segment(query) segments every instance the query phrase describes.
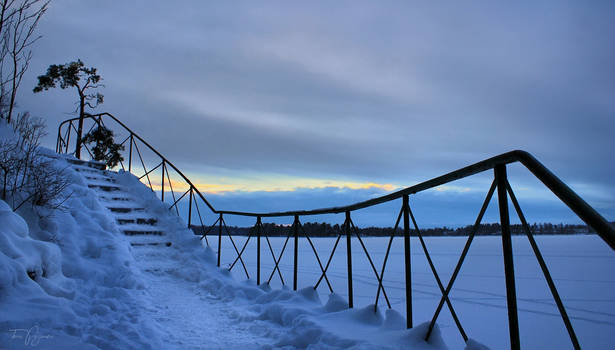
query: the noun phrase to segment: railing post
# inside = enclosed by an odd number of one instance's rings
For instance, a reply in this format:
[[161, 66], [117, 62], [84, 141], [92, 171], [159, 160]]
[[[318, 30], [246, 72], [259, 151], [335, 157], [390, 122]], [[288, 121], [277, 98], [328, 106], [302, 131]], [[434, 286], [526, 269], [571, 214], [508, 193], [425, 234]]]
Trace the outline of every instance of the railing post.
[[71, 120], [69, 123], [69, 130], [66, 141], [65, 153], [67, 153], [68, 155], [69, 149], [70, 135], [71, 135], [73, 127], [74, 129], [73, 123]]
[[217, 266], [220, 267], [221, 255], [221, 249], [222, 235], [223, 215], [221, 212], [219, 215], [219, 223], [218, 242], [218, 251], [217, 262]]
[[346, 235], [347, 255], [347, 269], [348, 291], [348, 302], [349, 308], [353, 308], [353, 298], [352, 263], [352, 259], [351, 238], [350, 223], [351, 219], [350, 215], [350, 211], [346, 211], [345, 215], [344, 230]]
[[81, 159], [80, 156], [81, 147], [82, 143], [82, 132], [83, 128], [84, 116], [80, 116], [78, 125], [77, 136], [75, 154], [76, 159]]
[[408, 329], [413, 327], [412, 304], [412, 293], [411, 270], [411, 262], [410, 239], [409, 209], [409, 195], [403, 195], [403, 209], [404, 231], [404, 253], [405, 271], [406, 293], [406, 311], [407, 327]]
[[505, 165], [501, 164], [495, 166], [494, 171], [497, 184], [502, 240], [507, 299], [507, 305], [509, 325], [510, 341], [511, 350], [520, 350], [520, 344], [518, 318], [513, 257], [509, 217], [507, 191], [506, 182], [507, 184], [507, 174]]
[[259, 216], [258, 215], [256, 224], [257, 232], [257, 285], [260, 285], [261, 271], [260, 267], [261, 265], [261, 217]]
[[56, 153], [61, 153], [61, 144], [60, 140], [62, 139], [61, 134], [61, 124], [59, 128], [58, 126], [58, 133], [56, 147]]
[[294, 259], [293, 280], [293, 290], [297, 291], [297, 287], [298, 257], [298, 246], [299, 220], [298, 215], [295, 215], [294, 220], [293, 228], [294, 232]]
[[129, 154], [129, 160], [128, 169], [130, 173], [131, 171], [132, 156], [133, 142], [133, 134], [131, 131], [130, 135], [130, 139]]
[[164, 194], [165, 188], [164, 184], [165, 180], [165, 169], [166, 165], [164, 159], [162, 162], [162, 168], [161, 187], [161, 201], [164, 202]]
[[189, 200], [189, 205], [188, 222], [188, 227], [191, 231], [191, 219], [192, 209], [193, 193], [193, 189], [194, 188], [190, 187]]

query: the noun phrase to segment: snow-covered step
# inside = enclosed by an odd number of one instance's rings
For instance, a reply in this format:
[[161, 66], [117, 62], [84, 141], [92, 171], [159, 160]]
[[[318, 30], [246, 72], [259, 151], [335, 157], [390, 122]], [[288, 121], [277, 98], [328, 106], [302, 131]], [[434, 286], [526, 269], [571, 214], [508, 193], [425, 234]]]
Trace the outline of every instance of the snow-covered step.
[[91, 160], [87, 161], [68, 157], [65, 157], [66, 161], [74, 165], [78, 165], [79, 166], [92, 168], [101, 170], [105, 170], [106, 168], [106, 164], [102, 162]]
[[166, 245], [144, 245], [138, 246], [133, 245], [132, 253], [135, 258], [137, 265], [142, 271], [157, 274], [172, 271], [176, 271], [182, 267], [173, 259], [169, 259], [169, 251], [164, 249]]
[[154, 225], [140, 224], [128, 223], [130, 224], [121, 224], [117, 227], [125, 234], [130, 236], [139, 235], [155, 235], [160, 236], [164, 235], [163, 229], [162, 231], [160, 227]]
[[98, 198], [103, 201], [105, 205], [110, 206], [117, 204], [122, 206], [126, 206], [127, 202], [134, 203], [135, 206], [141, 206], [139, 199], [130, 194], [123, 191], [115, 191], [103, 192], [97, 191]]
[[150, 245], [145, 245], [141, 246], [132, 246], [131, 250], [135, 259], [139, 265], [143, 265], [143, 262], [150, 262], [147, 264], [151, 266], [151, 265], [163, 262], [169, 258], [169, 254], [168, 250], [160, 249], [156, 246]]
[[117, 185], [108, 183], [104, 184], [91, 183], [87, 185], [88, 187], [97, 190], [107, 192], [121, 191], [122, 189], [123, 188]]
[[111, 177], [110, 176], [100, 175], [92, 173], [92, 174], [88, 175], [84, 175], [85, 178], [87, 183], [99, 183], [103, 184], [108, 183], [116, 183], [117, 181]]
[[132, 223], [128, 223], [126, 224], [119, 224], [118, 228], [123, 231], [149, 232], [150, 231], [162, 232], [162, 230], [155, 224], [142, 224]]
[[110, 179], [108, 180], [100, 178], [102, 179], [86, 179], [85, 183], [89, 186], [91, 185], [98, 186], [117, 186], [117, 181], [112, 179]]
[[100, 199], [106, 203], [104, 204], [110, 204], [114, 202], [121, 201], [131, 201], [135, 203], [139, 200], [130, 194], [122, 191], [119, 192], [111, 193], [102, 193], [98, 195], [99, 199]]
[[111, 205], [112, 203], [120, 201], [127, 202], [135, 202], [134, 198], [129, 197], [115, 196], [107, 197], [109, 196], [100, 196], [99, 198], [104, 201]]
[[166, 237], [162, 236], [145, 235], [143, 236], [130, 236], [129, 239], [131, 246], [138, 247], [138, 251], [134, 251], [141, 256], [155, 257], [154, 256], [160, 257], [164, 257], [168, 253], [161, 252], [157, 249], [146, 249], [158, 246], [171, 246], [172, 244]]
[[158, 221], [156, 218], [146, 217], [136, 217], [122, 218], [116, 217], [116, 222], [121, 225], [133, 224], [146, 225], [150, 225], [154, 226]]
[[94, 168], [79, 166], [74, 165], [71, 167], [75, 170], [79, 172], [95, 174], [105, 174], [105, 171]]
[[71, 167], [82, 175], [89, 188], [94, 190], [101, 204], [109, 210], [115, 219], [118, 229], [129, 238], [130, 245], [139, 251], [146, 249], [153, 251], [160, 251], [160, 247], [169, 247], [173, 244], [166, 238], [164, 230], [157, 226], [159, 220], [157, 216], [147, 211], [141, 200], [131, 193], [130, 189], [118, 184], [114, 172], [106, 170], [100, 163], [66, 159], [71, 163]]
[[156, 249], [148, 249], [144, 254], [144, 249], [150, 247], [163, 246], [170, 247], [172, 244], [166, 237], [158, 235], [140, 235], [136, 236], [130, 236], [129, 240], [132, 247], [138, 247], [140, 255], [146, 254], [150, 256], [156, 255], [157, 256], [162, 256], [167, 253], [160, 253], [160, 251]]
[[103, 202], [102, 204], [113, 213], [140, 213], [145, 212], [145, 208], [139, 206], [138, 204], [131, 201], [115, 201], [107, 203]]
[[172, 242], [168, 241], [159, 241], [155, 242], [130, 242], [130, 245], [134, 247], [154, 246], [164, 246], [168, 247], [172, 246]]
[[97, 180], [86, 180], [86, 184], [89, 188], [93, 188], [99, 190], [99, 191], [110, 192], [116, 192], [121, 190], [121, 187], [117, 185], [118, 184], [114, 181]]
[[[150, 261], [140, 258], [134, 257], [139, 261], [138, 265], [141, 270], [155, 275], [165, 275], [169, 273], [172, 273], [181, 269], [181, 266], [179, 266], [174, 262], [170, 262], [166, 259], [161, 261]], [[159, 250], [163, 248], [156, 247], [152, 247], [152, 249], [157, 249]]]
[[139, 236], [143, 235], [143, 236], [147, 235], [158, 236], [163, 236], [164, 232], [160, 230], [150, 229], [140, 228], [136, 228], [138, 229], [121, 229], [121, 230], [125, 235], [132, 236]]
[[[131, 199], [119, 200], [114, 200], [108, 201], [101, 199], [102, 204], [106, 207], [112, 211], [124, 213], [134, 211], [144, 211], [145, 209], [141, 204], [136, 201]], [[129, 210], [121, 210], [123, 209], [131, 209]]]
[[102, 170], [98, 168], [85, 166], [77, 165], [73, 164], [72, 167], [75, 171], [82, 173], [103, 175], [105, 176], [109, 174], [109, 171], [106, 170]]
[[[142, 212], [146, 210], [143, 208], [136, 208], [129, 206], [121, 206], [113, 205], [115, 206], [107, 207], [112, 213], [123, 213], [138, 212]], [[115, 204], [121, 204], [119, 202]]]
[[146, 220], [155, 219], [157, 220], [157, 216], [148, 212], [143, 210], [144, 211], [136, 211], [125, 213], [115, 213], [114, 215], [116, 219], [142, 219]]

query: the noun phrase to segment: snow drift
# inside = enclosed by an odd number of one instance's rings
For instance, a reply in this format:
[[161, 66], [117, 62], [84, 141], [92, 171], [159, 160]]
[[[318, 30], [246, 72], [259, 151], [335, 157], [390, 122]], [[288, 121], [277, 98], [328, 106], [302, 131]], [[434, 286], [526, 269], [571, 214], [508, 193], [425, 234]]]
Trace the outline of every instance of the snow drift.
[[130, 246], [127, 237], [120, 233], [110, 213], [99, 203], [93, 190], [87, 187], [81, 174], [72, 170], [64, 159], [56, 158], [53, 165], [67, 168], [71, 184], [66, 190], [71, 194], [63, 210], [23, 207], [17, 215], [6, 203], [0, 201], [0, 321], [0, 348], [20, 348], [139, 349], [229, 348], [302, 349], [375, 349], [445, 349], [437, 328], [429, 344], [423, 341], [426, 325], [420, 325], [411, 330], [404, 330], [404, 318], [393, 310], [374, 313], [373, 306], [349, 310], [345, 300], [333, 293], [324, 303], [311, 287], [295, 292], [287, 289], [271, 290], [265, 285], [257, 286], [252, 282], [237, 282], [226, 270], [215, 267], [215, 254], [187, 229], [185, 223], [156, 198], [155, 194], [128, 173], [114, 174], [116, 181], [138, 198], [150, 211], [155, 213], [169, 240], [173, 242], [172, 247], [146, 247], [140, 250]]

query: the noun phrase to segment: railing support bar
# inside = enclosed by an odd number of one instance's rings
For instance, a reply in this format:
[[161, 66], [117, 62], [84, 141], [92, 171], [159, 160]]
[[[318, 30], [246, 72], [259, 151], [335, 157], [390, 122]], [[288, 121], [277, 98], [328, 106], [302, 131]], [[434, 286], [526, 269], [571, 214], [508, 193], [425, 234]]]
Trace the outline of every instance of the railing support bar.
[[346, 235], [347, 259], [347, 269], [348, 291], [348, 302], [349, 308], [353, 308], [353, 289], [352, 266], [352, 255], [351, 238], [350, 219], [351, 221], [350, 211], [346, 211], [345, 215], [344, 230]]
[[[205, 231], [203, 221], [198, 204], [196, 197], [193, 197], [195, 208], [196, 208], [199, 219], [200, 225], [203, 231], [203, 234]], [[204, 237], [206, 241], [206, 245], [209, 246], [208, 240], [205, 234], [201, 237], [201, 241]], [[198, 189], [195, 189], [197, 193], [198, 193]]]
[[330, 294], [334, 292], [330, 282], [327, 276], [321, 261], [317, 252], [316, 248], [311, 239], [309, 235], [301, 225], [301, 230], [311, 247], [313, 251], [320, 269], [323, 274], [324, 277], [328, 287], [330, 291]]
[[406, 313], [407, 327], [408, 329], [413, 327], [412, 312], [412, 294], [411, 271], [410, 231], [409, 216], [409, 195], [403, 195], [403, 209], [404, 231], [404, 254], [405, 272], [406, 294]]
[[[358, 228], [356, 227], [351, 218], [350, 222], [351, 228], [354, 229], [355, 234], [366, 256], [374, 274], [378, 282], [382, 284], [382, 278], [380, 277], [367, 248], [360, 235]], [[391, 304], [385, 289], [382, 285], [382, 292], [386, 302], [389, 309], [391, 308]]]
[[462, 252], [444, 293], [433, 316], [424, 340], [428, 341], [434, 327], [434, 326], [446, 299], [445, 299], [449, 294], [467, 255], [471, 244], [478, 229], [482, 221], [484, 214], [488, 207], [496, 187], [496, 181], [494, 180], [482, 205], [474, 225], [463, 248]]
[[244, 267], [244, 272], [245, 270], [248, 280], [249, 276], [247, 272], [247, 269], [244, 262], [243, 263], [242, 255], [244, 252], [252, 236], [252, 233], [249, 233], [246, 240], [243, 245], [241, 250], [239, 251], [237, 256], [233, 262], [229, 267], [228, 269], [230, 272], [237, 262], [238, 261], [240, 261]]
[[298, 242], [299, 226], [300, 224], [298, 215], [295, 215], [294, 218], [293, 230], [294, 238], [294, 257], [293, 280], [293, 290], [297, 291], [297, 287], [298, 281], [297, 282], [298, 273]]
[[414, 226], [415, 231], [418, 237], [424, 253], [429, 265], [432, 272], [436, 280], [438, 286], [443, 296], [446, 300], [447, 305], [450, 311], [452, 317], [461, 335], [465, 342], [467, 342], [468, 338], [458, 317], [447, 294], [439, 276], [429, 253], [421, 232], [411, 209], [409, 208], [410, 217]]
[[229, 239], [237, 255], [237, 258], [234, 263], [230, 265], [229, 271], [230, 271], [237, 260], [238, 259], [241, 263], [247, 278], [248, 279], [250, 279], [248, 271], [244, 261], [243, 260], [241, 256], [251, 237], [251, 234], [248, 235], [248, 238], [244, 245], [243, 249], [240, 252], [236, 244], [233, 239], [231, 234], [223, 218], [221, 221], [224, 226], [224, 228]]
[[316, 290], [324, 277], [328, 269], [333, 257], [340, 240], [342, 236], [342, 234], [338, 234], [334, 245], [331, 253], [323, 271], [320, 277], [317, 282], [314, 286], [314, 290]]
[[267, 281], [268, 285], [271, 281], [277, 269], [278, 276], [280, 277], [280, 278], [282, 285], [286, 285], [285, 284], [283, 277], [279, 268], [279, 264], [287, 246], [288, 242], [290, 238], [290, 233], [289, 233], [286, 238], [283, 246], [278, 258], [276, 258], [270, 242], [268, 237], [266, 234], [265, 237], [267, 242], [274, 261], [274, 267]]
[[384, 274], [387, 263], [389, 256], [392, 243], [399, 226], [403, 211], [403, 207], [399, 212], [398, 216], [388, 243], [380, 275], [380, 277], [378, 280], [378, 288], [376, 297], [374, 305], [374, 311], [377, 312], [378, 303], [380, 292], [380, 290], [384, 288], [383, 283]]
[[149, 170], [138, 178], [138, 180], [140, 180], [148, 175], [157, 169], [157, 168], [162, 166], [162, 162], [157, 165]]
[[61, 151], [61, 142], [63, 142], [63, 140], [61, 136], [61, 128], [58, 128], [58, 132], [56, 144], [56, 153], [60, 153]]
[[507, 181], [507, 190], [519, 218], [543, 273], [546, 281], [552, 294], [569, 335], [572, 343], [575, 350], [580, 350], [581, 348], [569, 318], [562, 301], [556, 288], [553, 280], [542, 255], [535, 240], [519, 204], [509, 183]]
[[200, 240], [202, 240], [204, 237], [206, 240], [207, 243], [207, 240], [206, 236], [216, 225], [220, 220], [220, 218], [218, 218], [207, 231], [204, 231], [202, 236]]
[[506, 187], [507, 179], [506, 165], [496, 165], [494, 169], [495, 177], [497, 184], [502, 241], [504, 264], [506, 287], [510, 342], [511, 350], [520, 350], [520, 342], [516, 293], [513, 256], [511, 235], [509, 217], [507, 191]]
[[65, 148], [65, 153], [68, 153], [69, 151], [70, 138], [71, 132], [71, 128], [75, 129], [74, 128], [72, 120], [69, 124], [69, 127], [67, 131], [66, 141]]
[[190, 187], [189, 200], [188, 220], [188, 228], [191, 229], [191, 225], [192, 209], [193, 193], [193, 189], [194, 188]]
[[219, 223], [218, 242], [218, 247], [217, 262], [217, 266], [220, 267], [221, 259], [221, 249], [222, 235], [223, 215], [221, 212], [219, 215]]
[[261, 226], [262, 224], [260, 215], [259, 217], [258, 215], [256, 224], [257, 236], [257, 285], [260, 285], [261, 275]]
[[162, 162], [162, 166], [161, 185], [161, 201], [164, 202], [165, 192], [165, 175], [166, 165], [164, 159]]
[[129, 154], [129, 158], [128, 171], [131, 172], [132, 155], [133, 143], [134, 142], [133, 138], [133, 134], [131, 132], [130, 134], [130, 139]]

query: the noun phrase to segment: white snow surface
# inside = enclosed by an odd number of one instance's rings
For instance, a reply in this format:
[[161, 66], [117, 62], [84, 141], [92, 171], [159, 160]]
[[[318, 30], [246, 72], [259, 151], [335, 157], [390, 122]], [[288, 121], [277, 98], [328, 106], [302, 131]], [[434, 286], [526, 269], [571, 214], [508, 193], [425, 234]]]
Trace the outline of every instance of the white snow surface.
[[[159, 219], [158, 224], [165, 232], [164, 239], [172, 242], [172, 246], [130, 247], [129, 237], [120, 232], [111, 213], [100, 203], [94, 190], [87, 187], [83, 174], [69, 169], [71, 198], [65, 203], [67, 210], [57, 211], [23, 207], [15, 214], [5, 202], [0, 202], [0, 349], [38, 348], [43, 349], [237, 349], [446, 349], [437, 327], [429, 342], [422, 341], [427, 325], [423, 323], [410, 330], [404, 330], [405, 320], [397, 311], [375, 312], [373, 306], [349, 310], [344, 299], [334, 293], [324, 300], [310, 287], [295, 292], [284, 288], [272, 290], [249, 281], [239, 283], [228, 271], [215, 267], [215, 254], [187, 229], [185, 223], [156, 198], [155, 194], [128, 173], [111, 174], [120, 185]], [[64, 159], [58, 158], [55, 166], [70, 167]], [[473, 342], [468, 348], [480, 348], [480, 344]]]

